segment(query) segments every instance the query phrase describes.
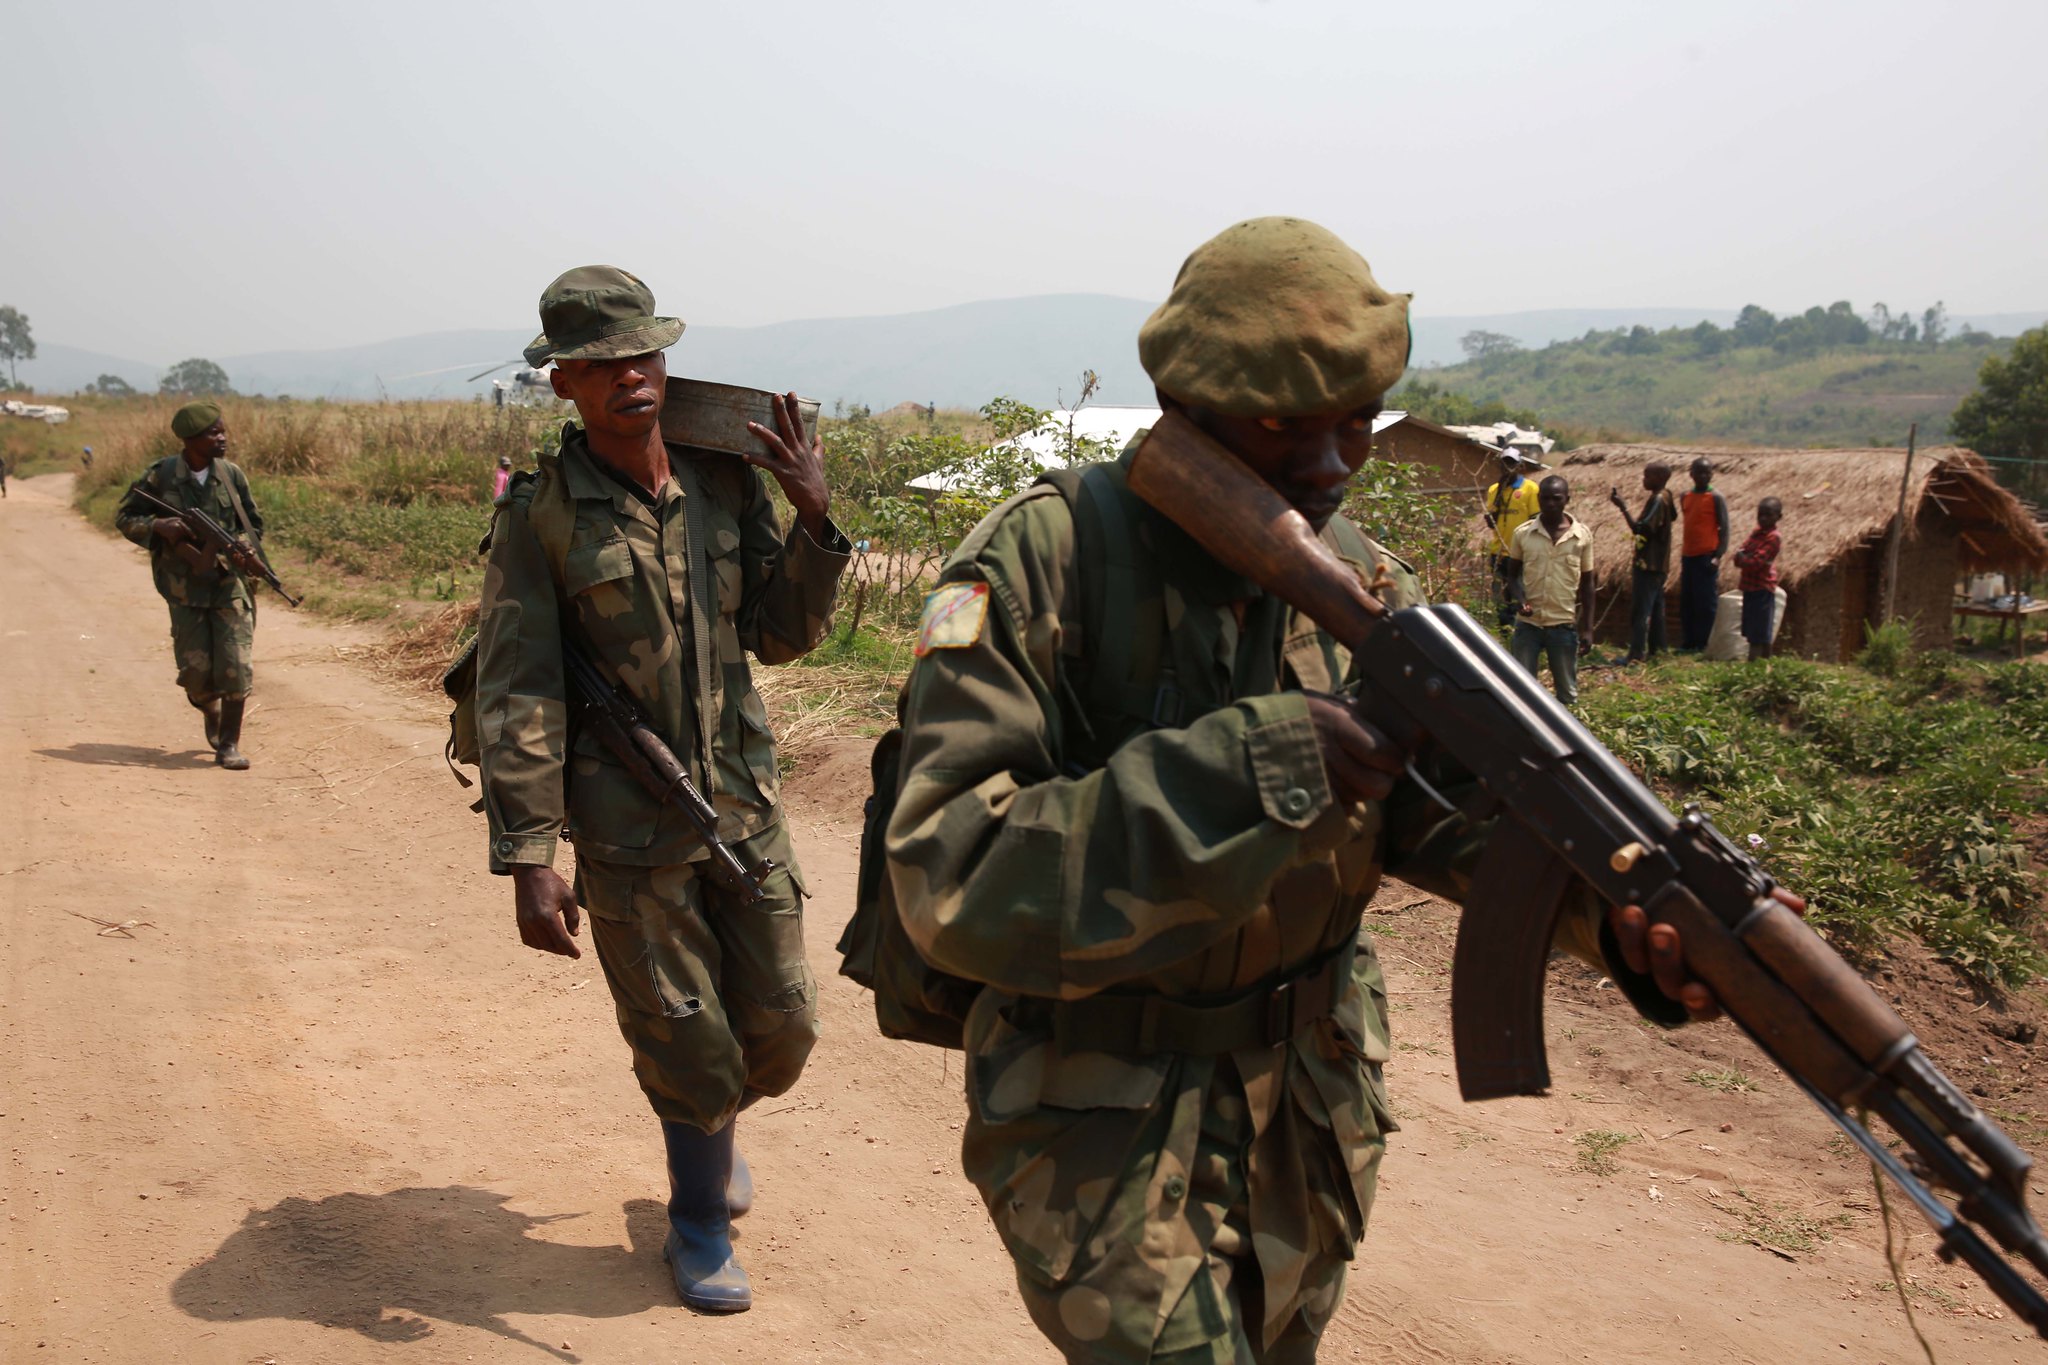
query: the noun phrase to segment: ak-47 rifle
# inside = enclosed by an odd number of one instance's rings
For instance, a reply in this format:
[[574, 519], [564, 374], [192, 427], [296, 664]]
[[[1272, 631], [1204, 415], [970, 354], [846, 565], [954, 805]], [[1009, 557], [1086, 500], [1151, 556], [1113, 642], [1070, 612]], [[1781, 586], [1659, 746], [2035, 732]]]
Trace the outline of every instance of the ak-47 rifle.
[[719, 836], [717, 814], [688, 776], [688, 772], [631, 697], [611, 684], [574, 642], [563, 641], [565, 671], [572, 701], [582, 708], [577, 723], [593, 727], [598, 739], [654, 799], [683, 813], [710, 855], [709, 875], [749, 906], [765, 897], [763, 883], [774, 868], [772, 861], [763, 860], [758, 867], [749, 870]]
[[294, 596], [286, 590], [260, 549], [221, 525], [205, 512], [197, 508], [181, 509], [154, 494], [139, 481], [130, 490], [131, 495], [139, 496], [164, 514], [182, 521], [190, 534], [174, 551], [196, 568], [224, 561], [228, 568], [260, 578], [293, 608], [299, 606], [302, 599]]
[[[1943, 1258], [1964, 1260], [2015, 1313], [2048, 1339], [2048, 1297], [1982, 1234], [2048, 1276], [2048, 1243], [2026, 1207], [2031, 1159], [1932, 1063], [1904, 1022], [1837, 953], [1772, 894], [1774, 879], [1692, 808], [1677, 817], [1460, 607], [1436, 606], [1390, 611], [1270, 486], [1182, 414], [1168, 413], [1154, 428], [1129, 467], [1129, 488], [1188, 532], [1216, 559], [1304, 613], [1353, 653], [1363, 686], [1365, 714], [1396, 735], [1420, 733], [1478, 780], [1463, 815], [1498, 819], [1465, 903], [1454, 954], [1452, 997], [1454, 1045], [1461, 1092], [1467, 1100], [1548, 1092], [1549, 1082], [1541, 1023], [1545, 967], [1560, 912], [1575, 876], [1613, 905], [1636, 905], [1679, 930], [1688, 969], [1711, 989], [1726, 1012], [1912, 1200], [1939, 1233]], [[1866, 1126], [1858, 1111], [1878, 1114], [1910, 1150], [1904, 1161]], [[1409, 772], [1429, 796], [1451, 807], [1410, 763]], [[1954, 1194], [1953, 1208], [1928, 1183]]]

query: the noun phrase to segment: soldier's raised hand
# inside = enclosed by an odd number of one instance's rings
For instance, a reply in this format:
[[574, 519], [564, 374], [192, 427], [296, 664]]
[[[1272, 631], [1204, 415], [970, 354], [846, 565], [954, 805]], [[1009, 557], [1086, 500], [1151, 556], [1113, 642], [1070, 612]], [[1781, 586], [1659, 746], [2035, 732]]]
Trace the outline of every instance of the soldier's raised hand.
[[806, 433], [797, 394], [773, 395], [772, 404], [778, 430], [773, 432], [757, 421], [747, 425], [762, 445], [762, 451], [743, 456], [749, 463], [768, 471], [778, 481], [796, 514], [814, 540], [824, 539], [829, 495], [825, 480], [822, 443], [815, 433]]

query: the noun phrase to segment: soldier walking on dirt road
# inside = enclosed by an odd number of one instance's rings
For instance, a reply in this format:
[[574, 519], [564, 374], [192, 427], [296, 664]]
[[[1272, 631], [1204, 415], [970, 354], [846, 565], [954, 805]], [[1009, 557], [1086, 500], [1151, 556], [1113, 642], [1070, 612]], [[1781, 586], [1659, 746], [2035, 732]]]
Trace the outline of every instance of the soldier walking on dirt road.
[[[804, 429], [794, 394], [774, 400], [778, 431], [751, 425], [762, 450], [744, 458], [663, 442], [659, 423], [667, 376], [664, 352], [685, 329], [681, 320], [654, 316], [654, 296], [638, 278], [612, 267], [586, 266], [559, 277], [541, 297], [542, 334], [524, 353], [534, 367], [553, 360], [553, 390], [578, 408], [556, 454], [514, 477], [496, 512], [481, 597], [476, 702], [492, 871], [512, 875], [520, 937], [530, 947], [573, 957], [584, 908], [640, 1083], [664, 1130], [671, 1190], [666, 1254], [682, 1301], [699, 1311], [738, 1312], [752, 1305], [748, 1278], [733, 1258], [728, 1221], [751, 1205], [752, 1184], [735, 1152], [733, 1118], [751, 1101], [785, 1092], [798, 1079], [816, 1038], [815, 985], [804, 958], [800, 904], [806, 890], [781, 815], [776, 751], [745, 652], [773, 665], [802, 657], [824, 636], [850, 545], [829, 518], [821, 449]], [[588, 731], [571, 735], [562, 649], [574, 642], [648, 717], [720, 814], [720, 835], [748, 867], [772, 862], [765, 900], [744, 905], [704, 873], [706, 850], [679, 813], [650, 796]], [[551, 868], [566, 818], [578, 853], [574, 891]], [[774, 475], [796, 516], [785, 537], [763, 480], [752, 464]]]
[[[1431, 893], [1459, 899], [1488, 831], [1444, 814], [1401, 776], [1407, 756], [1338, 694], [1354, 671], [1337, 641], [1219, 562], [1126, 486], [1124, 460], [1086, 468], [1075, 493], [1045, 481], [992, 513], [955, 553], [930, 600], [906, 697], [902, 779], [886, 838], [890, 879], [903, 926], [932, 967], [984, 985], [965, 1020], [968, 1108], [962, 1159], [1014, 1264], [1024, 1302], [1039, 1328], [1072, 1362], [1311, 1362], [1365, 1228], [1391, 1118], [1380, 1073], [1390, 1046], [1385, 985], [1361, 916], [1385, 869]], [[1240, 223], [1193, 252], [1138, 343], [1164, 409], [1181, 412], [1271, 484], [1392, 608], [1422, 601], [1413, 572], [1338, 514], [1347, 482], [1371, 453], [1372, 423], [1409, 354], [1408, 297], [1383, 291], [1358, 253], [1315, 224], [1277, 217]], [[1604, 913], [1589, 892], [1567, 905], [1557, 945], [1607, 971], [1641, 1008], [1671, 1023], [1714, 1008], [1706, 988], [1685, 981], [1675, 935], [1646, 932], [1641, 910]]]
[[[251, 763], [238, 749], [247, 701], [253, 685], [253, 632], [256, 614], [252, 589], [247, 577], [222, 556], [200, 553], [184, 521], [161, 513], [131, 489], [117, 510], [116, 526], [126, 538], [149, 549], [155, 586], [168, 603], [178, 683], [204, 718], [205, 737], [221, 768], [245, 771]], [[239, 532], [252, 547], [260, 549], [264, 525], [242, 469], [225, 458], [230, 438], [217, 404], [198, 400], [181, 407], [172, 418], [171, 431], [182, 443], [182, 451], [156, 461], [136, 484], [175, 507], [201, 510], [222, 526]]]

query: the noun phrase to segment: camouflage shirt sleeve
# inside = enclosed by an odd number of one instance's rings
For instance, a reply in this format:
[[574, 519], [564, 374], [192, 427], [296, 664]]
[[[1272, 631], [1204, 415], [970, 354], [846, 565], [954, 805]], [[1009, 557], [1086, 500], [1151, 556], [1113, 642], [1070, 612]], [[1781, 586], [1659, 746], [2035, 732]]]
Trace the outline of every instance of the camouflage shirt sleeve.
[[547, 559], [525, 515], [532, 495], [530, 485], [498, 504], [482, 586], [478, 635], [476, 699], [482, 793], [489, 822], [491, 871], [502, 874], [519, 865], [552, 866], [565, 811], [563, 777], [568, 716], [558, 607]]
[[736, 623], [742, 647], [769, 666], [789, 662], [807, 655], [829, 629], [840, 576], [850, 561], [852, 546], [841, 530], [827, 517], [823, 541], [815, 540], [796, 517], [786, 538], [778, 528], [772, 499], [757, 473], [741, 522], [742, 561], [749, 573]]
[[133, 488], [138, 485], [148, 485], [152, 492], [162, 493], [155, 479], [156, 466], [152, 465], [135, 481], [117, 509], [115, 522], [117, 530], [128, 540], [138, 545], [151, 548], [154, 522], [162, 513], [134, 495]]
[[1184, 728], [1149, 731], [1118, 748], [1104, 767], [1080, 776], [1063, 774], [1058, 706], [1061, 597], [1073, 544], [1072, 518], [1054, 490], [1039, 488], [1001, 508], [956, 553], [941, 581], [987, 585], [987, 607], [973, 642], [929, 651], [915, 665], [906, 690], [904, 776], [886, 840], [892, 885], [905, 927], [925, 957], [941, 969], [1018, 994], [1059, 998], [1081, 997], [1181, 961], [1227, 935], [1258, 911], [1278, 875], [1348, 829], [1327, 782], [1304, 697], [1295, 691], [1253, 697], [1208, 713]]

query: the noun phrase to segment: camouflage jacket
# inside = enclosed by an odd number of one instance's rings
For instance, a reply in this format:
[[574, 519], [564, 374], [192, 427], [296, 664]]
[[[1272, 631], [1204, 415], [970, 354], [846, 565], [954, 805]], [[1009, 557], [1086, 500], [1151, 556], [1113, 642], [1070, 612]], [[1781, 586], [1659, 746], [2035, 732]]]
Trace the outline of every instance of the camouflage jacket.
[[[1332, 691], [1351, 673], [1347, 653], [1327, 635], [1212, 559], [1177, 527], [1146, 508], [1141, 536], [1160, 567], [1169, 651], [1184, 703], [1179, 727], [1144, 730], [1116, 747], [1101, 766], [1077, 775], [1062, 622], [1078, 620], [1075, 518], [1059, 494], [1041, 485], [999, 507], [963, 544], [942, 574], [943, 584], [988, 585], [978, 632], [956, 627], [917, 661], [906, 689], [904, 775], [886, 841], [892, 884], [905, 928], [934, 966], [987, 984], [966, 1022], [970, 1111], [964, 1159], [1013, 1258], [1056, 1284], [1087, 1246], [1133, 1241], [1159, 1267], [1163, 1314], [1203, 1258], [1215, 1229], [1176, 1215], [1174, 1182], [1192, 1161], [1215, 1064], [1206, 1056], [1062, 1051], [1040, 1024], [1036, 999], [1150, 993], [1178, 1000], [1228, 998], [1292, 976], [1356, 939], [1359, 961], [1334, 1013], [1285, 1043], [1232, 1052], [1258, 1132], [1248, 1156], [1251, 1228], [1269, 1303], [1282, 1312], [1309, 1265], [1352, 1254], [1371, 1202], [1380, 1134], [1393, 1128], [1379, 1079], [1390, 1045], [1383, 983], [1361, 916], [1385, 869], [1433, 893], [1462, 897], [1484, 843], [1483, 832], [1441, 813], [1404, 782], [1388, 804], [1343, 805], [1332, 796], [1302, 689]], [[1369, 580], [1384, 567], [1395, 607], [1423, 600], [1412, 571], [1360, 535], [1377, 564], [1352, 563]], [[1598, 956], [1589, 918], [1567, 915], [1570, 948]], [[1343, 555], [1334, 527], [1323, 538]]]
[[[247, 580], [215, 561], [203, 567], [194, 567], [171, 543], [153, 534], [153, 522], [163, 514], [132, 494], [124, 498], [116, 513], [116, 527], [127, 539], [150, 550], [155, 587], [172, 604], [206, 608], [226, 606], [235, 601], [252, 599]], [[167, 502], [184, 509], [199, 508], [227, 530], [261, 544], [264, 522], [254, 503], [245, 474], [229, 460], [214, 459], [207, 481], [201, 485], [180, 453], [157, 460], [137, 482]], [[238, 495], [247, 514], [247, 530], [233, 500]]]
[[551, 864], [565, 818], [579, 847], [613, 861], [656, 867], [705, 856], [684, 817], [650, 797], [588, 731], [569, 738], [561, 644], [566, 629], [645, 712], [719, 812], [722, 837], [731, 841], [766, 828], [779, 819], [777, 758], [764, 706], [751, 681], [746, 651], [773, 665], [802, 657], [825, 635], [850, 545], [831, 523], [822, 546], [798, 525], [782, 536], [768, 491], [756, 470], [736, 457], [670, 445], [671, 478], [651, 506], [594, 463], [579, 427], [568, 427], [559, 457], [544, 458], [540, 475], [519, 475], [497, 505], [481, 594], [476, 715], [492, 869]]

